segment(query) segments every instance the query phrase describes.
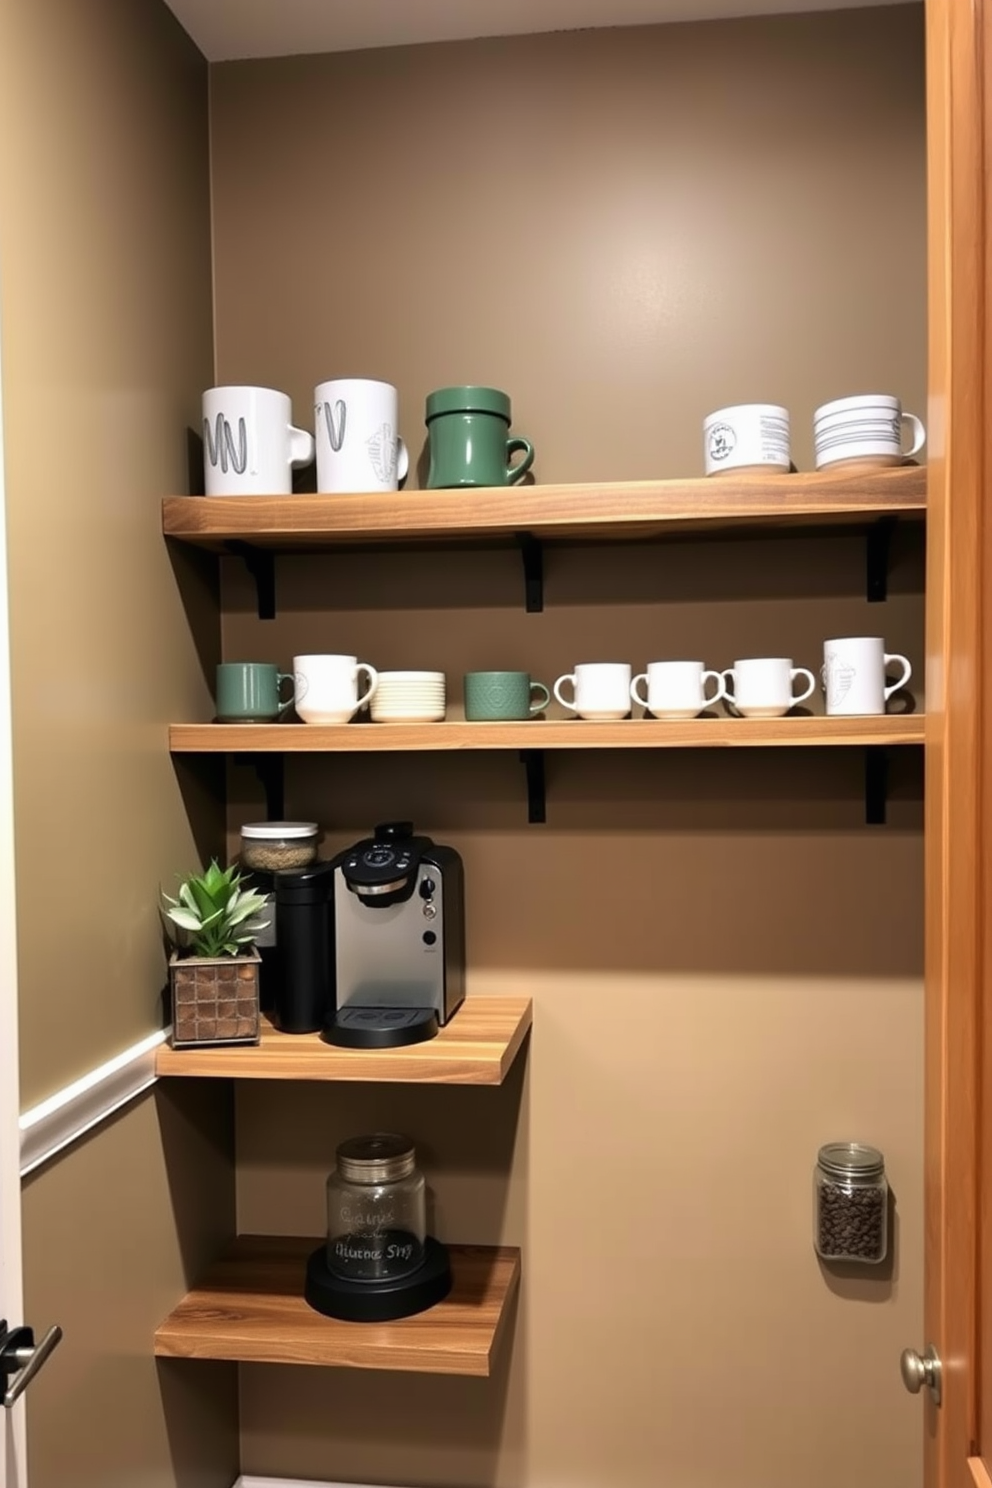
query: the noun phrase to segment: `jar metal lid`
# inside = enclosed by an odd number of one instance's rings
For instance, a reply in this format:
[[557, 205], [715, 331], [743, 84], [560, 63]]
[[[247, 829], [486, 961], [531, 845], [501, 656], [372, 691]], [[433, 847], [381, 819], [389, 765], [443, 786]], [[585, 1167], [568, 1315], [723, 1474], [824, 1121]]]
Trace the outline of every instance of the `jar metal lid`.
[[319, 828], [316, 822], [301, 822], [283, 821], [281, 822], [260, 822], [244, 824], [240, 827], [241, 837], [257, 840], [296, 840], [317, 835]]
[[394, 1182], [411, 1174], [415, 1167], [415, 1146], [409, 1138], [397, 1134], [375, 1133], [370, 1135], [349, 1139], [338, 1146], [336, 1154], [338, 1172], [344, 1180], [362, 1185], [371, 1185]]
[[461, 386], [438, 389], [429, 394], [426, 401], [426, 422], [441, 414], [454, 413], [480, 412], [497, 415], [509, 424], [511, 420], [511, 400], [507, 394], [497, 389], [479, 386]]
[[820, 1148], [818, 1155], [818, 1164], [825, 1171], [833, 1175], [847, 1177], [872, 1177], [881, 1175], [884, 1171], [884, 1156], [879, 1150], [866, 1144], [854, 1143], [830, 1143]]

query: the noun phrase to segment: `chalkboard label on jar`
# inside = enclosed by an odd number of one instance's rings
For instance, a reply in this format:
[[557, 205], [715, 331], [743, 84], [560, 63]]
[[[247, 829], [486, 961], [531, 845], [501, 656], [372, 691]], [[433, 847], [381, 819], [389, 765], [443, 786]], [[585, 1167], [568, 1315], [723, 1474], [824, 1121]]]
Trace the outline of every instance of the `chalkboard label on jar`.
[[328, 1243], [328, 1265], [330, 1270], [345, 1279], [356, 1281], [388, 1281], [408, 1276], [418, 1269], [424, 1260], [424, 1247], [417, 1236], [407, 1231], [395, 1229], [369, 1233], [348, 1233], [339, 1235]]

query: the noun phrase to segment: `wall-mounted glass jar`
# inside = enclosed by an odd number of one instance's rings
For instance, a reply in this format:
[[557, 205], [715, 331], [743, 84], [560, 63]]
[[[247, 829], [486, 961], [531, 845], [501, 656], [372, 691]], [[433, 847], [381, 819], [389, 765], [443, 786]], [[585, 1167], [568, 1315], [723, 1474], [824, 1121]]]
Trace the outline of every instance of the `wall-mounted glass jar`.
[[873, 1147], [858, 1143], [834, 1143], [820, 1147], [814, 1178], [814, 1247], [823, 1260], [877, 1264], [886, 1258], [888, 1235], [888, 1191], [883, 1154]]
[[327, 1205], [328, 1219], [327, 1264], [330, 1271], [343, 1279], [370, 1283], [396, 1280], [414, 1273], [423, 1263], [426, 1232], [426, 1195], [424, 1178], [417, 1169], [414, 1144], [408, 1139], [394, 1134], [379, 1133], [344, 1141], [336, 1151], [337, 1166], [327, 1179]]

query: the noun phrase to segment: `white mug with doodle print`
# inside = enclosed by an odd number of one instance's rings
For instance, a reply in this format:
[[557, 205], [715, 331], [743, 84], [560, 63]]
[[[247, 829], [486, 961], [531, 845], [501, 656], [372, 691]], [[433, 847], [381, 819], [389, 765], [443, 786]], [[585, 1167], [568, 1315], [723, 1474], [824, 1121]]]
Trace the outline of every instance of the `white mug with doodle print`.
[[[887, 700], [898, 690], [906, 686], [912, 675], [911, 663], [900, 653], [884, 653], [884, 640], [879, 637], [847, 637], [827, 640], [824, 644], [824, 661], [822, 672], [827, 714], [833, 716], [881, 715], [885, 713]], [[888, 667], [898, 664], [902, 673], [893, 683], [887, 680]]]
[[791, 465], [790, 432], [790, 418], [788, 409], [779, 405], [750, 404], [723, 408], [707, 416], [704, 422], [704, 448], [705, 472], [707, 476], [730, 472], [737, 474], [748, 471], [773, 472], [788, 472]]
[[290, 396], [272, 389], [252, 386], [221, 386], [206, 390], [202, 396], [202, 416], [205, 494], [209, 496], [280, 495], [292, 492], [292, 469], [309, 464], [314, 460], [314, 439], [309, 433], [293, 426]]
[[395, 387], [385, 382], [363, 379], [338, 379], [319, 384], [314, 391], [317, 471], [317, 488], [320, 493], [373, 492], [394, 492], [407, 473], [409, 462], [407, 448], [398, 433], [398, 393]]

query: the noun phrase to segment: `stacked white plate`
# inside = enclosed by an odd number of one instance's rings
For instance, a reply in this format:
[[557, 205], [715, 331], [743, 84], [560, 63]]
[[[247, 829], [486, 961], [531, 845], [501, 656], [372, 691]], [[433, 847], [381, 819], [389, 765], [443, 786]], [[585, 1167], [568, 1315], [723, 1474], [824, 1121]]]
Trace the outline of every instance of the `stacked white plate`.
[[407, 723], [441, 721], [445, 718], [446, 696], [445, 673], [433, 671], [383, 671], [379, 673], [377, 688], [369, 704], [373, 721], [388, 723]]

